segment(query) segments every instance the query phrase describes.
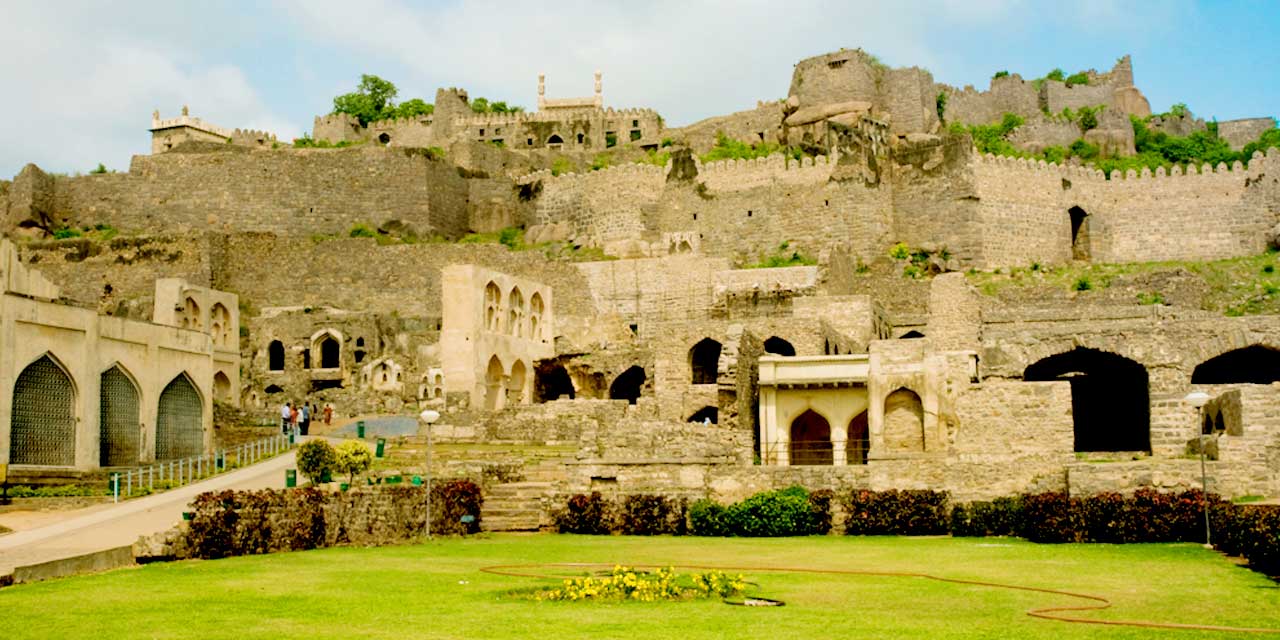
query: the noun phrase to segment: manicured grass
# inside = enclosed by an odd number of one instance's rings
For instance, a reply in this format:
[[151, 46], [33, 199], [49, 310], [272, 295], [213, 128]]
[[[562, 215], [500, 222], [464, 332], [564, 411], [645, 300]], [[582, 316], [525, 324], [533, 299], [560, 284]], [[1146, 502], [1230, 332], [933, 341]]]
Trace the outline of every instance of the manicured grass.
[[1086, 603], [1059, 596], [935, 582], [919, 578], [837, 576], [747, 571], [748, 578], [760, 585], [757, 594], [787, 601], [783, 608], [732, 607], [713, 601], [606, 604], [532, 601], [507, 597], [509, 592], [557, 582], [483, 574], [480, 567], [504, 563], [573, 562], [774, 566], [902, 571], [1060, 589], [1104, 596], [1113, 602], [1112, 609], [1081, 614], [1100, 618], [1280, 628], [1280, 591], [1273, 582], [1192, 544], [1110, 545], [1039, 545], [1011, 539], [863, 538], [723, 539], [498, 535], [490, 538], [440, 540], [419, 545], [374, 549], [343, 548], [212, 561], [161, 564], [85, 577], [0, 589], [0, 616], [5, 639], [65, 637], [230, 638], [680, 638], [1078, 638], [1229, 637], [1233, 634], [1080, 625], [1034, 619], [1024, 614], [1029, 608]]

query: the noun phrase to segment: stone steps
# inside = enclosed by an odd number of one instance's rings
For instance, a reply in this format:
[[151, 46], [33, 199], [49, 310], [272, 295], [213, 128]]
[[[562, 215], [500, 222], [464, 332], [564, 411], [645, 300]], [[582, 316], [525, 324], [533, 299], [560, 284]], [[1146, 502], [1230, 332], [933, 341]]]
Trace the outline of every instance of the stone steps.
[[486, 494], [482, 509], [481, 528], [486, 531], [535, 531], [541, 528], [543, 519], [542, 498], [553, 490], [553, 483], [544, 481], [522, 481], [493, 486]]

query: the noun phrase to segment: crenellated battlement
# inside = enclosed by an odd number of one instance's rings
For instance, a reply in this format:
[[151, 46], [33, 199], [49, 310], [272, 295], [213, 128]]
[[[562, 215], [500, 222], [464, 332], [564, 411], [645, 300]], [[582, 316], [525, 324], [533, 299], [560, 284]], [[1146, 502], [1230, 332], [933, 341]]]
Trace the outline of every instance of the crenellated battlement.
[[389, 129], [398, 127], [424, 125], [430, 125], [433, 120], [432, 115], [416, 115], [418, 116], [399, 117], [389, 118], [370, 122], [366, 127], [371, 130], [378, 129]]
[[237, 128], [232, 133], [231, 137], [234, 143], [239, 143], [242, 141], [256, 141], [260, 140], [270, 142], [277, 141], [277, 136], [273, 133], [262, 130], [243, 129]]
[[455, 127], [515, 125], [538, 122], [561, 122], [579, 118], [659, 118], [658, 113], [652, 109], [640, 108], [615, 109], [611, 108], [600, 109], [589, 108], [582, 109], [509, 113], [487, 113], [456, 117], [452, 121]]
[[1065, 166], [1040, 160], [985, 154], [975, 156], [974, 161], [979, 167], [995, 168], [1020, 172], [1033, 172], [1050, 174], [1071, 180], [1110, 182], [1128, 181], [1141, 179], [1200, 178], [1217, 177], [1231, 179], [1256, 177], [1280, 162], [1280, 150], [1272, 147], [1265, 155], [1261, 152], [1254, 152], [1247, 167], [1238, 160], [1229, 167], [1226, 163], [1181, 166], [1177, 164], [1167, 170], [1162, 166], [1153, 171], [1146, 167], [1139, 170], [1130, 169], [1124, 172], [1113, 170], [1109, 177], [1100, 170], [1085, 166]]
[[829, 180], [834, 163], [829, 156], [805, 157], [797, 160], [783, 154], [773, 154], [763, 158], [716, 161], [703, 164], [698, 161], [699, 181], [714, 191], [740, 191], [769, 186], [775, 183], [794, 184], [820, 184]]
[[233, 130], [214, 125], [197, 117], [188, 115], [184, 106], [184, 113], [178, 117], [166, 119], [159, 119], [157, 110], [153, 115], [150, 131], [154, 132], [159, 130], [182, 127], [186, 127], [227, 138], [232, 138]]

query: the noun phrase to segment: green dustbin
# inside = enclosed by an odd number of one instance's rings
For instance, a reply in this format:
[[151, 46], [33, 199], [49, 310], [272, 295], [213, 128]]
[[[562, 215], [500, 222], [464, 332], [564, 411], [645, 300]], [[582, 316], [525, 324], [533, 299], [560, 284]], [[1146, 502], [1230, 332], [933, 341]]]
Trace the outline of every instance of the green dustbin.
[[359, 421], [357, 424], [357, 437], [361, 439], [365, 438], [365, 425], [364, 421]]
[[422, 478], [419, 476], [415, 475], [412, 479], [412, 484], [415, 486], [421, 486], [423, 483]]
[[320, 480], [321, 483], [327, 483], [332, 482], [332, 478], [330, 472], [326, 471], [322, 473]]
[[376, 442], [376, 452], [375, 454], [378, 459], [384, 457], [386, 441], [385, 438], [379, 437]]
[[285, 474], [286, 488], [293, 488], [297, 486], [297, 473], [296, 469], [285, 469]]

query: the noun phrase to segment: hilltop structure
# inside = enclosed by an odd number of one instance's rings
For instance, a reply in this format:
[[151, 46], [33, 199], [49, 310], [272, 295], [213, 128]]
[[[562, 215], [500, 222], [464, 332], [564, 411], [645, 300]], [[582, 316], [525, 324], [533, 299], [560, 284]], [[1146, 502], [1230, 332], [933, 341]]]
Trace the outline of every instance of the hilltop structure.
[[[1109, 72], [1031, 81], [999, 73], [986, 91], [940, 85], [923, 69], [890, 69], [860, 50], [843, 50], [798, 62], [787, 99], [672, 129], [653, 110], [605, 108], [598, 74], [589, 98], [548, 99], [540, 76], [536, 113], [476, 114], [462, 89], [441, 89], [432, 115], [362, 125], [342, 114], [316, 117], [313, 139], [352, 145], [343, 149], [284, 148], [184, 117], [153, 123], [153, 155], [135, 157], [128, 173], [70, 177], [47, 174], [31, 164], [0, 190], [0, 214], [12, 235], [39, 236], [70, 228], [119, 230], [129, 237], [28, 241], [17, 249], [24, 261], [61, 286], [64, 300], [105, 314], [175, 325], [197, 313], [175, 303], [186, 290], [238, 296], [220, 303], [230, 316], [201, 320], [173, 339], [219, 324], [212, 344], [234, 345], [242, 364], [227, 399], [264, 412], [290, 398], [333, 402], [346, 414], [441, 409], [435, 436], [462, 441], [570, 444], [577, 455], [538, 471], [544, 498], [588, 490], [732, 499], [770, 486], [932, 488], [970, 499], [1049, 489], [1083, 492], [1199, 486], [1198, 453], [1206, 452], [1214, 491], [1228, 495], [1280, 495], [1280, 317], [1206, 310], [1204, 279], [1183, 268], [1118, 279], [1110, 292], [1078, 290], [995, 297], [973, 287], [979, 275], [1106, 263], [1196, 262], [1257, 256], [1267, 250], [1280, 220], [1280, 153], [1273, 149], [1234, 163], [1117, 171], [979, 153], [963, 127], [1021, 118], [1007, 142], [1028, 154], [1083, 138], [1109, 158], [1134, 153], [1134, 117], [1157, 131], [1209, 131], [1191, 114], [1152, 116], [1126, 56]], [[1216, 132], [1238, 149], [1275, 125], [1255, 120], [1220, 124]], [[15, 424], [13, 376], [0, 375], [0, 424]], [[719, 159], [730, 145], [778, 151], [764, 157]], [[206, 343], [204, 371], [233, 361]], [[0, 461], [23, 467], [11, 443], [0, 437]], [[1097, 116], [1093, 127], [1062, 114], [1084, 108]], [[1194, 389], [1213, 396], [1203, 409], [1184, 399]], [[515, 528], [539, 525], [536, 519], [488, 522]], [[148, 288], [155, 278], [181, 278], [184, 283]]]

